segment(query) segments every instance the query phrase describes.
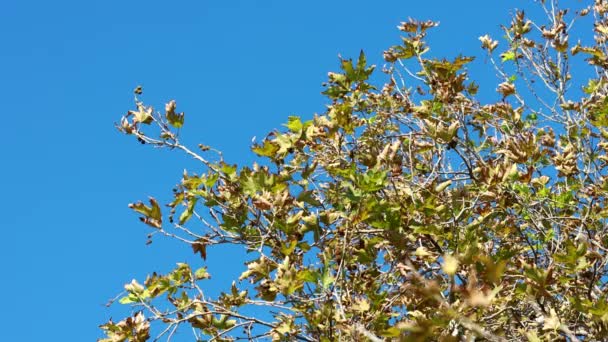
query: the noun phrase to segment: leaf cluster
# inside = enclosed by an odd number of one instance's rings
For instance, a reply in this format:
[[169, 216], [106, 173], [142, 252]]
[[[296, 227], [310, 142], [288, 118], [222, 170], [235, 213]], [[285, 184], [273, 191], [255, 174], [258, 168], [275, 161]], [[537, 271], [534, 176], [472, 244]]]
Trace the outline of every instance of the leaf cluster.
[[[150, 338], [149, 327], [153, 322], [164, 328], [158, 337], [170, 336], [182, 325], [190, 326], [196, 339], [219, 341], [270, 339], [277, 341], [399, 340], [404, 341], [465, 341], [477, 339], [495, 341], [598, 341], [608, 339], [607, 269], [608, 231], [608, 70], [606, 42], [608, 35], [608, 2], [597, 0], [576, 10], [560, 9], [556, 1], [539, 1], [547, 18], [528, 18], [523, 11], [515, 13], [510, 26], [504, 26], [504, 47], [488, 35], [480, 37], [481, 46], [499, 78], [496, 89], [499, 100], [483, 104], [476, 97], [478, 86], [469, 79], [466, 67], [474, 58], [463, 56], [447, 59], [430, 58], [426, 35], [437, 23], [410, 19], [399, 26], [402, 42], [384, 51], [386, 84], [374, 86], [369, 79], [376, 70], [362, 51], [356, 61], [340, 58], [340, 71], [329, 73], [323, 94], [328, 98], [327, 110], [309, 120], [289, 116], [284, 130], [273, 131], [251, 149], [261, 160], [247, 167], [226, 163], [220, 152], [201, 144], [197, 153], [180, 143], [179, 130], [184, 124], [184, 113], [177, 113], [175, 101], [168, 102], [162, 115], [140, 101], [141, 89], [136, 89], [136, 108], [123, 117], [118, 129], [146, 144], [182, 151], [201, 162], [202, 174], [185, 172], [164, 212], [156, 199], [130, 205], [153, 232], [186, 242], [205, 262], [207, 249], [226, 244], [240, 245], [250, 256], [239, 279], [216, 299], [205, 295], [210, 276], [205, 267], [192, 272], [191, 265], [181, 264], [167, 275], [152, 274], [144, 283], [130, 282], [120, 302], [144, 310], [118, 323], [109, 322], [102, 326], [107, 336], [104, 341], [144, 341]], [[587, 20], [593, 23], [593, 45], [571, 44], [574, 24]], [[590, 68], [595, 77], [584, 81], [570, 73], [572, 68]]]

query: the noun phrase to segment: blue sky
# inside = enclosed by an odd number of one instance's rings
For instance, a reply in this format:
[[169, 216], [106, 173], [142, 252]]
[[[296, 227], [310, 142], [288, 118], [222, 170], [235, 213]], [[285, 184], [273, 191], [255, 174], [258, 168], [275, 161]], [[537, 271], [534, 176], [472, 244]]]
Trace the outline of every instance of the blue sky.
[[[157, 238], [151, 246], [145, 246], [147, 229], [126, 206], [149, 195], [166, 202], [185, 167], [195, 172], [201, 169], [183, 155], [144, 147], [117, 132], [113, 125], [132, 105], [132, 88], [141, 83], [144, 87], [144, 100], [160, 109], [169, 99], [176, 99], [179, 110], [186, 111], [185, 141], [193, 144], [204, 143], [225, 151], [226, 160], [245, 164], [253, 159], [248, 149], [253, 136], [261, 137], [286, 121], [288, 115], [310, 116], [323, 110], [326, 102], [320, 94], [327, 72], [338, 69], [338, 54], [353, 58], [364, 48], [371, 63], [382, 65], [382, 50], [399, 42], [398, 24], [409, 17], [438, 20], [442, 24], [429, 35], [433, 56], [454, 57], [460, 53], [482, 55], [478, 36], [488, 33], [500, 38], [499, 24], [509, 22], [509, 8], [531, 4], [527, 1], [299, 1], [102, 1], [55, 1], [3, 0], [0, 6], [0, 96], [2, 107], [0, 191], [0, 252], [2, 307], [0, 314], [3, 341], [72, 341], [93, 340], [101, 336], [97, 327], [111, 316], [119, 319], [129, 308], [103, 306], [133, 278], [143, 279], [148, 272], [170, 270], [176, 262], [189, 261], [201, 266], [188, 247], [171, 240]], [[244, 260], [239, 253], [210, 250], [208, 261], [216, 291], [240, 274]], [[470, 71], [482, 86], [482, 93], [492, 97], [497, 83], [490, 68], [480, 57]]]

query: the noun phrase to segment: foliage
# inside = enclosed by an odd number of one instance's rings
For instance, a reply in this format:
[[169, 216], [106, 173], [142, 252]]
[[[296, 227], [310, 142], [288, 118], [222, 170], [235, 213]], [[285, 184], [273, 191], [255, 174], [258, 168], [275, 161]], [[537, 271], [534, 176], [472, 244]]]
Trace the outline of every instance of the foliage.
[[[205, 294], [209, 276], [206, 268], [195, 270], [183, 263], [167, 275], [153, 273], [141, 284], [133, 279], [120, 301], [141, 310], [125, 320], [102, 325], [107, 341], [148, 341], [151, 327], [159, 326], [160, 336], [169, 338], [179, 326], [190, 326], [198, 340], [271, 339], [277, 341], [397, 340], [410, 341], [441, 340], [538, 341], [571, 340], [599, 341], [608, 339], [607, 269], [606, 265], [608, 201], [608, 1], [597, 0], [577, 10], [559, 9], [556, 2], [538, 1], [547, 17], [530, 19], [520, 10], [504, 30], [504, 44], [486, 35], [479, 40], [498, 76], [499, 101], [483, 105], [476, 96], [478, 86], [468, 79], [466, 67], [474, 58], [437, 59], [430, 56], [425, 37], [436, 22], [410, 20], [401, 24], [402, 42], [384, 52], [386, 84], [376, 87], [369, 80], [376, 67], [368, 65], [363, 51], [356, 60], [340, 59], [340, 71], [329, 73], [324, 93], [330, 102], [326, 112], [307, 121], [290, 116], [284, 131], [274, 131], [251, 149], [264, 161], [247, 167], [228, 164], [219, 152], [201, 144], [195, 153], [178, 140], [185, 114], [177, 112], [174, 100], [167, 104], [163, 115], [140, 101], [141, 88], [136, 89], [136, 108], [123, 117], [118, 129], [146, 144], [180, 150], [202, 162], [203, 174], [184, 173], [165, 214], [155, 199], [130, 205], [154, 232], [182, 240], [205, 260], [207, 249], [226, 243], [241, 246], [251, 255], [239, 279], [216, 299]], [[572, 41], [578, 23], [593, 23], [592, 32], [579, 35], [588, 45]], [[587, 81], [580, 78], [586, 71], [593, 77]]]

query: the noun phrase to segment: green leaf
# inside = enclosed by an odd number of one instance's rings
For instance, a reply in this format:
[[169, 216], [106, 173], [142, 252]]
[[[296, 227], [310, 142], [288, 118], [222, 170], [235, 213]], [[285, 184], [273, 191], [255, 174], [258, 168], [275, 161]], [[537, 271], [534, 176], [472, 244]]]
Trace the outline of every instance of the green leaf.
[[278, 143], [279, 147], [278, 151], [275, 153], [279, 154], [283, 154], [288, 153], [292, 151], [295, 143], [299, 138], [299, 136], [289, 133], [285, 133], [287, 134], [278, 134], [276, 137], [276, 143]]
[[[387, 184], [387, 172], [383, 170], [374, 170], [370, 169], [361, 177], [357, 177], [357, 184], [361, 190], [365, 192], [372, 193], [380, 190], [384, 188]], [[356, 192], [356, 188], [352, 190]]]
[[592, 94], [599, 89], [603, 82], [599, 81], [595, 79], [590, 79], [587, 86], [583, 86], [583, 91], [587, 94]]
[[151, 206], [147, 206], [141, 202], [129, 204], [129, 208], [143, 215], [141, 219], [143, 222], [155, 228], [161, 228], [162, 224], [162, 216], [160, 208], [157, 201], [151, 197], [149, 199]]
[[503, 63], [509, 61], [514, 61], [516, 57], [516, 55], [514, 51], [508, 51], [501, 54], [501, 60]]
[[139, 302], [139, 300], [136, 295], [132, 294], [129, 294], [129, 295], [122, 297], [119, 301], [120, 304], [129, 304]]
[[318, 280], [319, 276], [318, 272], [307, 269], [300, 271], [297, 275], [297, 279], [307, 282], [314, 283]]
[[357, 64], [357, 72], [359, 72], [361, 74], [365, 72], [365, 67], [367, 63], [366, 58], [366, 57], [363, 50], [360, 50], [359, 58]]
[[314, 195], [314, 191], [310, 190], [308, 191], [302, 191], [296, 198], [298, 201], [306, 203], [316, 207], [321, 205], [321, 203]]
[[281, 252], [284, 256], [288, 256], [292, 254], [295, 249], [297, 245], [298, 240], [293, 240], [285, 244], [281, 247]]
[[277, 154], [278, 149], [279, 151], [279, 147], [274, 143], [270, 141], [264, 141], [263, 145], [257, 145], [253, 147], [252, 146], [252, 151], [258, 155], [260, 156], [274, 158]]
[[167, 120], [169, 124], [176, 128], [180, 128], [183, 126], [184, 120], [184, 113], [176, 113], [176, 103], [173, 99], [170, 102], [166, 104], [165, 109], [165, 113]]
[[323, 289], [327, 289], [334, 283], [335, 279], [331, 273], [329, 267], [326, 267], [322, 275], [321, 280], [321, 284], [323, 288]]
[[219, 174], [215, 173], [203, 178], [203, 183], [206, 187], [210, 188], [213, 187], [219, 178]]
[[208, 274], [207, 269], [206, 267], [202, 267], [198, 269], [194, 272], [195, 279], [199, 280], [204, 279], [209, 279], [210, 277], [209, 272]]
[[194, 211], [195, 206], [198, 200], [198, 198], [194, 197], [188, 200], [186, 208], [181, 214], [179, 218], [179, 224], [182, 225], [186, 223], [191, 217]]
[[303, 124], [298, 116], [289, 116], [288, 119], [288, 123], [284, 125], [291, 131], [295, 133], [297, 133], [301, 132], [303, 128]]
[[330, 87], [321, 93], [332, 99], [336, 99], [341, 98], [347, 94], [348, 94], [350, 90], [341, 85], [337, 86], [332, 86]]
[[310, 176], [315, 170], [318, 164], [319, 163], [315, 162], [311, 165], [306, 165], [304, 169], [301, 174], [301, 177], [304, 179], [308, 179]]
[[346, 77], [350, 80], [356, 80], [356, 75], [354, 67], [353, 69], [353, 64], [351, 59], [342, 59], [341, 62], [341, 68], [345, 71], [346, 75]]
[[401, 335], [401, 331], [399, 328], [395, 327], [389, 327], [381, 333], [381, 336], [384, 337], [391, 337], [395, 338], [400, 336]]
[[452, 184], [452, 180], [448, 180], [438, 184], [435, 188], [435, 192], [439, 193], [446, 189], [447, 188]]
[[250, 196], [254, 196], [257, 192], [262, 190], [262, 187], [260, 185], [252, 175], [248, 175], [242, 174], [240, 180], [241, 178], [241, 186], [244, 194]]
[[231, 181], [235, 181], [236, 179], [236, 177], [237, 165], [230, 165], [222, 162], [221, 164], [220, 162], [220, 169]]

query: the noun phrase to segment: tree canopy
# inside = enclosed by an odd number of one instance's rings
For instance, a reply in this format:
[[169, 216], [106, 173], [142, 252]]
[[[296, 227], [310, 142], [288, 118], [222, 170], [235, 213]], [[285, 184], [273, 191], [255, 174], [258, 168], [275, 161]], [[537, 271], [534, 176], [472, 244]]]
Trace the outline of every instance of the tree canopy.
[[152, 273], [144, 280], [132, 280], [118, 302], [135, 307], [132, 316], [102, 325], [106, 341], [140, 341], [171, 338], [177, 329], [193, 330], [193, 340], [356, 341], [469, 341], [474, 339], [493, 341], [598, 341], [608, 339], [608, 61], [608, 0], [578, 1], [579, 8], [560, 8], [555, 0], [533, 2], [546, 16], [529, 18], [523, 10], [515, 12], [500, 41], [487, 35], [479, 37], [489, 71], [497, 75], [498, 102], [483, 103], [477, 96], [478, 85], [469, 79], [466, 66], [475, 60], [467, 56], [444, 58], [431, 57], [426, 38], [438, 23], [411, 19], [400, 24], [401, 42], [385, 50], [382, 68], [369, 65], [363, 52], [355, 59], [341, 59], [338, 72], [330, 72], [323, 93], [328, 99], [327, 110], [308, 121], [291, 115], [283, 129], [273, 131], [251, 148], [260, 161], [248, 166], [232, 164], [211, 146], [188, 147], [181, 143], [180, 130], [186, 119], [171, 100], [160, 113], [141, 100], [142, 88], [135, 89], [135, 106], [117, 125], [120, 131], [148, 145], [181, 151], [201, 162], [201, 170], [185, 172], [165, 210], [155, 198], [129, 205], [153, 233], [182, 241], [204, 260], [209, 249], [225, 244], [241, 246], [249, 255], [240, 277], [216, 299], [205, 294], [211, 277], [205, 267], [196, 269], [182, 262], [169, 274]]

